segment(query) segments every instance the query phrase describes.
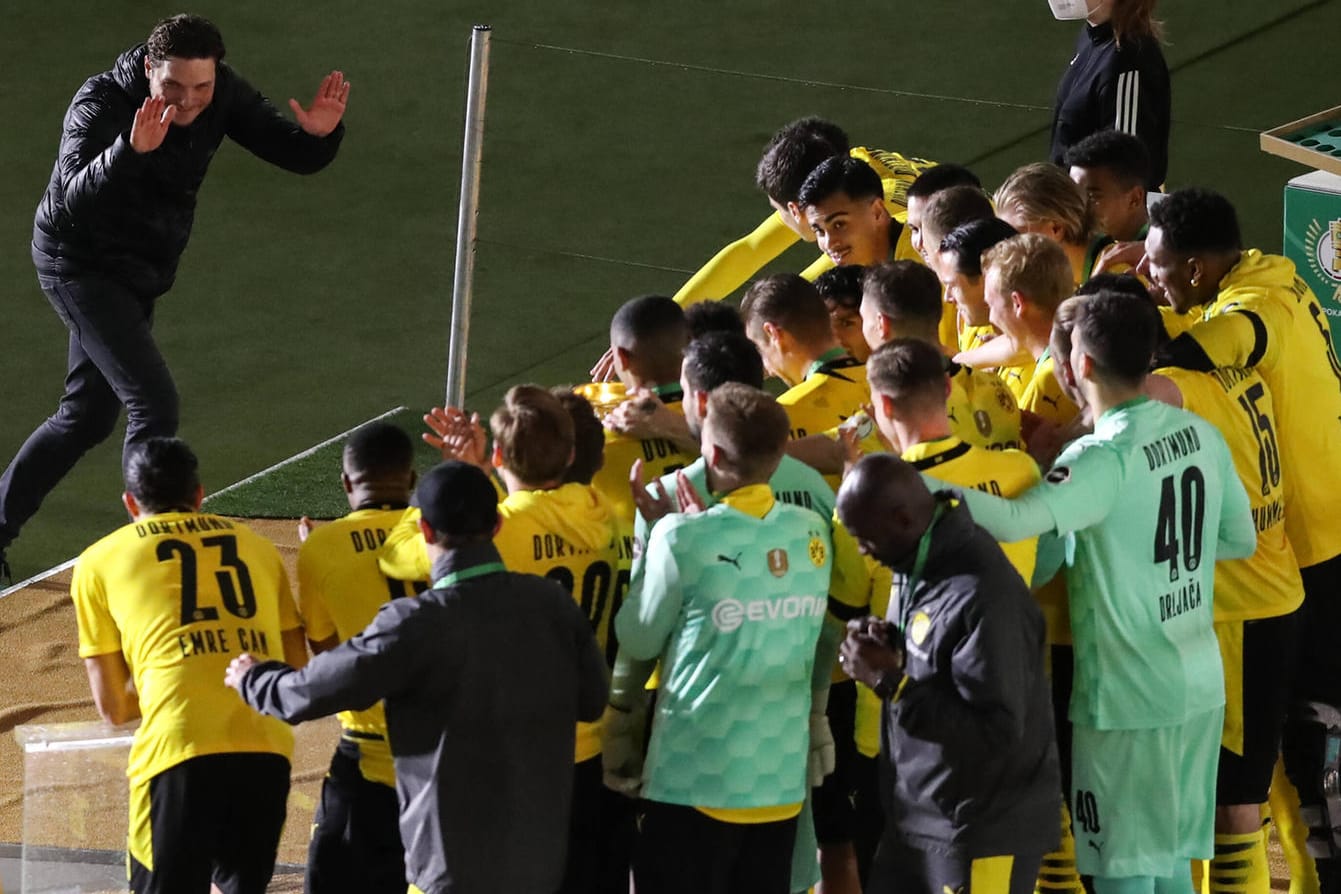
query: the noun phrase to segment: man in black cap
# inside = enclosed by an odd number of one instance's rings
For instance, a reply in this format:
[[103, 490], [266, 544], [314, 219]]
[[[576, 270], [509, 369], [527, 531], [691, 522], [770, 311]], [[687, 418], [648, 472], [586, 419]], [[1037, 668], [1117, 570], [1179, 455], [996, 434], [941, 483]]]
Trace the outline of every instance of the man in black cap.
[[231, 663], [225, 680], [257, 711], [295, 723], [347, 709], [364, 709], [383, 698], [401, 811], [400, 824], [410, 891], [434, 894], [468, 891], [553, 892], [561, 883], [568, 826], [576, 720], [596, 721], [607, 700], [606, 665], [585, 615], [562, 586], [543, 578], [507, 572], [491, 540], [499, 525], [496, 493], [485, 473], [467, 463], [443, 462], [427, 474], [416, 490], [433, 572], [434, 586], [415, 598], [390, 600], [361, 634], [317, 657], [303, 670], [242, 655]]

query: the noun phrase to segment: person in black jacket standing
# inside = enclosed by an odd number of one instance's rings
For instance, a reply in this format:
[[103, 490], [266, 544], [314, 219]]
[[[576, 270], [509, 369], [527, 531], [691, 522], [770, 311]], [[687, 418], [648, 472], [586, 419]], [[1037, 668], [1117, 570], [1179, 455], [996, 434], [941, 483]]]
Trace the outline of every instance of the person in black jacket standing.
[[884, 699], [880, 786], [886, 824], [866, 891], [876, 894], [973, 890], [973, 894], [1025, 894], [1033, 889], [1044, 855], [1057, 848], [1060, 776], [1049, 687], [1043, 668], [1044, 620], [1028, 588], [997, 545], [950, 492], [930, 493], [912, 466], [888, 453], [864, 457], [844, 481], [837, 497], [837, 514], [863, 551], [895, 571], [896, 585], [888, 619], [852, 619], [839, 659], [846, 672]]
[[343, 135], [342, 119], [351, 87], [338, 70], [324, 77], [310, 108], [289, 100], [297, 123], [291, 122], [223, 61], [225, 50], [219, 29], [200, 16], [178, 15], [157, 23], [146, 42], [123, 53], [111, 70], [90, 78], [76, 94], [65, 116], [59, 154], [34, 221], [32, 252], [41, 288], [70, 332], [65, 390], [57, 411], [31, 434], [0, 479], [0, 574], [7, 574], [3, 553], [51, 490], [85, 453], [112, 433], [123, 404], [128, 414], [126, 445], [176, 433], [179, 413], [176, 386], [150, 331], [156, 299], [169, 290], [192, 227], [197, 194], [213, 156], [225, 135], [270, 163], [297, 173], [318, 172], [333, 160]]
[[1076, 54], [1059, 85], [1054, 108], [1050, 156], [1053, 163], [1061, 165], [1068, 149], [1089, 135], [1107, 129], [1129, 133], [1140, 139], [1151, 159], [1147, 191], [1159, 191], [1167, 175], [1170, 136], [1171, 90], [1169, 71], [1160, 46], [1160, 25], [1153, 17], [1156, 0], [1048, 0], [1058, 19], [1085, 18], [1086, 26], [1077, 37]]
[[608, 699], [607, 666], [585, 613], [565, 589], [549, 578], [507, 571], [492, 540], [500, 525], [495, 488], [483, 470], [463, 462], [449, 460], [428, 472], [415, 491], [422, 514], [419, 526], [432, 561], [433, 587], [415, 596], [387, 601], [365, 630], [297, 670], [279, 661], [260, 661], [245, 652], [230, 663], [225, 680], [258, 712], [294, 723], [348, 709], [365, 709], [383, 698], [400, 811], [400, 828], [410, 891], [422, 894], [471, 894], [475, 892], [551, 894], [561, 886], [569, 831], [576, 721], [598, 721]]

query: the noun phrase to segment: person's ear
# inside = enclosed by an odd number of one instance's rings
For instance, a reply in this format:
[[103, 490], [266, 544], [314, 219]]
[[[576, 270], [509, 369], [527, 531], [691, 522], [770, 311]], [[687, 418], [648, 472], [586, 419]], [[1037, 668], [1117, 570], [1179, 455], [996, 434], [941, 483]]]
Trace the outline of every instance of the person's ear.
[[877, 322], [877, 326], [882, 342], [887, 342], [892, 339], [893, 322], [889, 317], [883, 314], [878, 314]]
[[1027, 301], [1024, 295], [1018, 291], [1012, 291], [1010, 294], [1010, 306], [1013, 314], [1017, 317], [1024, 317]]
[[626, 348], [618, 347], [612, 347], [612, 355], [614, 362], [616, 372], [622, 372], [628, 369], [629, 365], [629, 353]]
[[125, 491], [122, 495], [122, 503], [132, 520], [134, 520], [140, 515], [140, 510], [137, 501], [129, 491]]
[[700, 420], [706, 416], [709, 397], [709, 393], [706, 389], [692, 392], [692, 398], [697, 413]]
[[775, 346], [778, 345], [783, 334], [783, 330], [773, 322], [764, 322], [762, 328], [769, 342]]
[[945, 377], [944, 388], [944, 395], [947, 401], [947, 403], [953, 389], [952, 380], [948, 372]]
[[417, 521], [418, 528], [425, 542], [431, 544], [436, 543], [436, 533], [428, 521], [421, 516]]
[[491, 537], [496, 538], [502, 528], [504, 521], [502, 514], [498, 515]]
[[707, 461], [709, 466], [713, 468], [720, 468], [721, 463], [724, 458], [724, 452], [720, 445], [714, 443], [709, 445], [707, 452]]
[[497, 469], [503, 468], [504, 462], [503, 454], [501, 446], [496, 440], [490, 454], [490, 462], [493, 467]]
[[353, 481], [347, 473], [342, 472], [340, 477], [343, 490], [346, 494], [351, 494], [353, 490]]
[[192, 499], [192, 503], [191, 503], [193, 511], [199, 512], [203, 503], [204, 497], [204, 488], [202, 484], [198, 484]]
[[895, 416], [895, 404], [893, 400], [888, 394], [878, 393], [874, 396], [879, 398], [883, 415], [888, 419], [893, 419]]

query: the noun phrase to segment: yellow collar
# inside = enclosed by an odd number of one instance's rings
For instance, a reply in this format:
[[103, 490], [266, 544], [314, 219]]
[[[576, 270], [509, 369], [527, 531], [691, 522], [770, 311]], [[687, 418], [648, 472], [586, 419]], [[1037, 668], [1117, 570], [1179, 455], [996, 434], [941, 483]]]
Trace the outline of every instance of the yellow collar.
[[776, 501], [771, 488], [766, 484], [757, 484], [737, 488], [723, 497], [720, 502], [742, 513], [761, 519], [772, 509]]

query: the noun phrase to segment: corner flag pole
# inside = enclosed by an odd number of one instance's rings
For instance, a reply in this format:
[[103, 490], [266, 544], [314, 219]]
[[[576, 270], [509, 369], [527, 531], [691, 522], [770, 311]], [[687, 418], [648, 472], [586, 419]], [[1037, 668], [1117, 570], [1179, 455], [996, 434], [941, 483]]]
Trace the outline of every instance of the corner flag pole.
[[484, 123], [488, 76], [491, 27], [487, 25], [475, 25], [472, 30], [460, 196], [453, 289], [446, 396], [446, 406], [462, 407], [464, 403], [467, 351], [477, 234], [477, 223]]

